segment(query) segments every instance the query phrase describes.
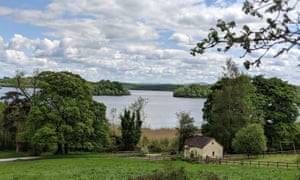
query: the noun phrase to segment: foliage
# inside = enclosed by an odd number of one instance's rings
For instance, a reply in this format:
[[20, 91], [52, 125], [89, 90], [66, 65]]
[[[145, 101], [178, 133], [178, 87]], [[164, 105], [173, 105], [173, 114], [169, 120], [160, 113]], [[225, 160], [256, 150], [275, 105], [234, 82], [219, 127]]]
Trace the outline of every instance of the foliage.
[[224, 147], [225, 151], [231, 150], [231, 142], [237, 131], [250, 123], [256, 123], [263, 124], [268, 146], [269, 149], [274, 148], [279, 150], [280, 142], [288, 142], [297, 141], [297, 130], [295, 126], [295, 121], [299, 114], [298, 110], [299, 104], [299, 100], [296, 89], [295, 87], [277, 78], [273, 78], [267, 79], [262, 76], [257, 76], [252, 79], [244, 75], [240, 75], [235, 78], [223, 78], [216, 83], [212, 88], [212, 92], [208, 97], [203, 109], [203, 116], [205, 124], [202, 125], [202, 131], [205, 135], [215, 137]]
[[50, 72], [46, 71], [39, 74], [38, 77], [40, 80], [40, 90], [33, 97], [33, 103], [27, 118], [26, 132], [25, 136], [32, 146], [35, 153], [40, 153], [42, 148], [46, 148], [49, 144], [56, 143], [57, 147], [56, 153], [61, 154], [68, 153], [69, 149], [76, 150], [90, 150], [94, 148], [98, 148], [108, 143], [107, 139], [108, 135], [108, 130], [107, 121], [105, 117], [105, 106], [92, 100], [92, 94], [86, 81], [79, 76], [68, 72]]
[[141, 117], [140, 117], [142, 121], [145, 121], [146, 117], [146, 115], [144, 109], [147, 104], [148, 104], [148, 99], [146, 98], [144, 98], [140, 96], [139, 95], [138, 99], [135, 100], [129, 107], [130, 110], [134, 112], [139, 111]]
[[7, 105], [2, 102], [0, 102], [0, 149], [5, 149], [3, 148], [7, 147], [7, 142], [9, 138], [7, 138], [7, 134], [8, 134], [6, 130], [3, 125], [4, 125], [4, 120], [3, 113], [7, 106]]
[[[111, 95], [115, 96], [126, 95], [130, 95], [130, 93], [128, 89], [123, 86], [120, 82], [114, 81], [104, 80], [100, 80], [102, 81], [94, 82], [87, 82], [91, 89], [92, 89], [93, 95], [99, 95], [97, 96], [106, 95]], [[7, 87], [16, 87], [20, 88], [20, 84], [22, 88], [23, 89], [28, 88], [39, 87], [39, 86], [44, 83], [39, 81], [42, 79], [36, 79], [39, 72], [35, 70], [34, 75], [35, 76], [29, 77], [24, 77], [24, 73], [22, 72], [17, 72], [17, 76], [13, 78], [5, 77], [1, 79], [0, 80], [0, 85]], [[23, 79], [22, 80], [22, 81], [19, 80]]]
[[147, 140], [149, 141], [145, 147], [147, 147], [147, 148], [150, 153], [154, 153], [169, 152], [171, 154], [175, 154], [178, 147], [177, 140], [173, 139], [174, 140], [170, 140], [166, 138], [162, 139], [159, 140], [157, 139], [151, 140]]
[[179, 122], [179, 126], [177, 129], [176, 127], [178, 139], [178, 151], [180, 152], [184, 150], [184, 144], [186, 140], [187, 139], [193, 136], [195, 132], [196, 128], [193, 123], [194, 123], [194, 118], [192, 117], [190, 117], [189, 113], [183, 112], [181, 112], [176, 114]]
[[210, 91], [210, 86], [202, 86], [199, 84], [191, 84], [191, 85], [180, 87], [174, 90], [173, 95], [175, 97], [181, 97], [198, 98], [203, 98], [207, 97]]
[[295, 87], [277, 78], [273, 78], [267, 79], [261, 76], [257, 76], [253, 78], [253, 83], [256, 87], [256, 92], [259, 96], [261, 100], [257, 102], [257, 107], [263, 111], [264, 115], [265, 123], [264, 127], [265, 133], [268, 139], [268, 148], [279, 148], [279, 141], [293, 141], [297, 132], [295, 125], [295, 122], [299, 114], [297, 103], [299, 106], [299, 100], [297, 97], [297, 92]]
[[266, 138], [264, 134], [264, 130], [262, 126], [258, 124], [249, 124], [249, 125], [245, 127], [240, 129], [236, 134], [235, 137], [232, 142], [233, 149], [238, 153], [245, 153], [249, 155], [252, 154], [258, 154], [263, 152], [267, 150], [266, 142]]
[[102, 80], [100, 81], [95, 83], [91, 83], [91, 84], [93, 88], [93, 95], [99, 95], [97, 96], [106, 95], [112, 95], [116, 96], [125, 95], [130, 95], [130, 93], [128, 89], [123, 87], [123, 86], [120, 82], [112, 81], [112, 82], [108, 80]]
[[136, 147], [140, 139], [142, 132], [141, 128], [142, 124], [145, 119], [145, 114], [144, 110], [145, 106], [148, 102], [148, 100], [144, 98], [140, 97], [134, 101], [128, 108], [129, 109], [124, 108], [124, 114], [121, 114], [119, 118], [120, 118], [121, 122], [121, 131], [122, 135], [121, 137], [123, 145], [123, 149], [126, 150], [134, 150]]
[[16, 152], [19, 152], [21, 147], [21, 143], [22, 139], [20, 135], [25, 128], [26, 116], [30, 109], [30, 103], [29, 99], [23, 96], [22, 97], [22, 93], [15, 91], [10, 91], [12, 92], [8, 92], [1, 98], [7, 106], [3, 112], [2, 127], [4, 131], [3, 133], [8, 133], [10, 137], [11, 138], [7, 139], [7, 135], [5, 141], [8, 142], [14, 142], [16, 148]]
[[[15, 77], [11, 78], [9, 77], [5, 77], [1, 79], [0, 78], [0, 82], [1, 86], [6, 87], [17, 87], [17, 78]], [[33, 86], [32, 82], [34, 81], [34, 77], [22, 77], [22, 73], [19, 72], [19, 76], [20, 74], [22, 78], [22, 86], [25, 87], [33, 87]]]
[[142, 122], [140, 114], [140, 110], [133, 111], [125, 109], [123, 114], [120, 115], [121, 125], [121, 127], [123, 147], [124, 150], [134, 150], [139, 141], [139, 140], [141, 136], [141, 130]]
[[204, 135], [213, 137], [224, 146], [224, 152], [231, 152], [232, 150], [231, 144], [236, 132], [250, 123], [262, 123], [262, 118], [258, 111], [256, 110], [255, 105], [252, 101], [253, 98], [255, 98], [255, 87], [251, 84], [251, 80], [248, 76], [244, 75], [239, 75], [239, 72], [234, 72], [235, 70], [234, 66], [229, 62], [225, 68], [228, 72], [223, 74], [231, 75], [228, 77], [224, 77], [211, 87], [212, 93], [208, 97], [204, 105], [203, 112], [203, 117], [204, 123], [202, 126], [202, 132]]
[[243, 64], [248, 68], [254, 64], [259, 65], [263, 57], [272, 49], [276, 50], [274, 57], [276, 57], [282, 54], [300, 46], [299, 35], [300, 34], [299, 27], [300, 22], [299, 21], [300, 14], [298, 10], [300, 5], [299, 1], [285, 0], [245, 0], [242, 11], [243, 10], [245, 14], [258, 18], [265, 22], [261, 27], [252, 27], [246, 24], [238, 26], [242, 28], [237, 28], [235, 21], [226, 22], [220, 19], [215, 26], [218, 28], [211, 28], [208, 36], [198, 43], [191, 51], [191, 55], [202, 54], [208, 49], [216, 47], [218, 51], [223, 51], [225, 52], [239, 44], [244, 51], [243, 57], [250, 53], [258, 52], [263, 50], [262, 54], [252, 62], [248, 60]]
[[181, 87], [183, 85], [171, 84], [140, 84], [126, 83], [122, 83], [122, 85], [126, 88], [134, 90], [145, 90], [162, 91], [173, 91], [177, 88]]

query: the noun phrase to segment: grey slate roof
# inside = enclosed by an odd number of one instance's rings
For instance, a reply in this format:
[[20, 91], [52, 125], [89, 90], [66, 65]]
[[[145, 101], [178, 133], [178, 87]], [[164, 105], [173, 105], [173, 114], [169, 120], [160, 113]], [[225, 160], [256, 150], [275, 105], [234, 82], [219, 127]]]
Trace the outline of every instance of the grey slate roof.
[[207, 145], [207, 144], [213, 140], [214, 140], [214, 138], [202, 136], [197, 135], [195, 136], [194, 136], [190, 138], [185, 141], [185, 145], [187, 145], [193, 147], [197, 147], [202, 148]]

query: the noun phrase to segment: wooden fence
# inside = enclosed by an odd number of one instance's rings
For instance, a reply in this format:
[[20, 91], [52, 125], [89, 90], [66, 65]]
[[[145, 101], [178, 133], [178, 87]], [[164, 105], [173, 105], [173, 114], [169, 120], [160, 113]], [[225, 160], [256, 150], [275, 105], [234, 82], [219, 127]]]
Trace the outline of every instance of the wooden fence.
[[224, 157], [225, 160], [243, 160], [256, 159], [260, 157], [265, 158], [263, 157], [274, 156], [289, 155], [293, 155], [297, 154], [300, 155], [300, 150], [292, 150], [290, 151], [277, 151], [269, 152], [265, 152], [261, 154], [247, 156], [246, 154], [225, 154]]
[[241, 165], [256, 166], [274, 167], [281, 168], [293, 168], [300, 169], [300, 163], [294, 163], [276, 162], [264, 161], [260, 161], [242, 160], [237, 161], [231, 160], [219, 160], [221, 161], [217, 161], [221, 164]]

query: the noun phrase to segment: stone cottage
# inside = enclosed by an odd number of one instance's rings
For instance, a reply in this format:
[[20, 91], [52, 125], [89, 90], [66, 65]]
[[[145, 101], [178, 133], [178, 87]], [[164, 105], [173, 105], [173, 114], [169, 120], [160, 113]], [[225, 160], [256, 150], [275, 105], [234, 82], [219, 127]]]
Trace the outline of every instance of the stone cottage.
[[184, 152], [184, 157], [187, 158], [199, 158], [200, 160], [203, 159], [211, 158], [216, 159], [222, 159], [223, 157], [223, 146], [217, 142], [214, 138], [202, 136], [200, 135], [196, 135], [190, 138], [185, 141]]

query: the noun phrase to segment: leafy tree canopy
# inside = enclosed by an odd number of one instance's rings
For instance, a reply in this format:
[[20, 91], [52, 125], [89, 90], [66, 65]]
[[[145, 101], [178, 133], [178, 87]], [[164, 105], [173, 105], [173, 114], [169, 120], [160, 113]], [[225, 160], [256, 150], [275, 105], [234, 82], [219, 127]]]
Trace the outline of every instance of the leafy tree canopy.
[[194, 125], [194, 118], [189, 115], [189, 113], [184, 112], [180, 112], [176, 114], [179, 122], [179, 125], [177, 129], [176, 127], [178, 139], [178, 151], [180, 152], [184, 150], [184, 144], [186, 140], [187, 139], [193, 136], [195, 132], [196, 128]]
[[105, 106], [92, 100], [92, 92], [87, 82], [78, 75], [67, 72], [51, 72], [47, 71], [39, 74], [40, 83], [39, 87], [42, 88], [33, 96], [33, 103], [27, 119], [27, 141], [29, 141], [37, 152], [42, 148], [52, 143], [57, 143], [57, 153], [68, 153], [69, 149], [88, 150], [101, 147], [108, 143], [108, 128], [107, 121], [105, 117]]
[[209, 95], [204, 105], [203, 112], [203, 117], [204, 123], [202, 126], [202, 134], [213, 137], [224, 146], [224, 149], [227, 153], [232, 151], [231, 143], [237, 131], [245, 126], [250, 123], [263, 123], [262, 116], [256, 108], [254, 103], [251, 99], [255, 98], [255, 86], [251, 82], [251, 78], [245, 75], [241, 75], [237, 70], [235, 65], [232, 61], [228, 60], [224, 69], [224, 77], [211, 87], [212, 92]]
[[252, 154], [258, 154], [263, 152], [267, 150], [267, 147], [266, 142], [267, 144], [266, 138], [264, 134], [264, 130], [262, 126], [259, 124], [250, 124], [245, 127], [240, 129], [236, 134], [235, 137], [232, 142], [235, 152], [240, 153], [245, 153], [249, 155]]
[[264, 127], [266, 135], [268, 139], [268, 147], [278, 148], [280, 141], [292, 141], [294, 138], [296, 133], [295, 122], [299, 114], [299, 99], [297, 95], [297, 91], [296, 87], [289, 84], [277, 78], [273, 78], [267, 79], [262, 76], [257, 76], [253, 78], [253, 83], [256, 87], [256, 92], [259, 98], [257, 101], [257, 107], [263, 111], [264, 115], [265, 123]]

